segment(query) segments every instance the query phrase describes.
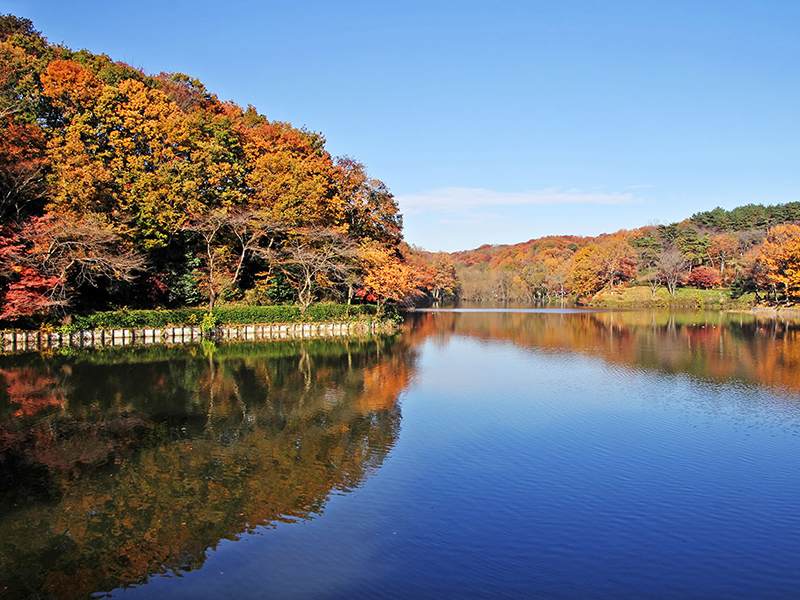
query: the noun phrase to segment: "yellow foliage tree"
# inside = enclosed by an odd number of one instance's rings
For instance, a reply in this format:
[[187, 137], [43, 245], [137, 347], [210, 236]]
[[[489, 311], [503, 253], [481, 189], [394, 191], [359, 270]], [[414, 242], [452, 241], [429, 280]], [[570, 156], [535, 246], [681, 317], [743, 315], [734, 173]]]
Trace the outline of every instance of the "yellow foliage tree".
[[779, 225], [770, 229], [760, 252], [758, 260], [763, 267], [767, 281], [778, 288], [782, 287], [788, 301], [800, 297], [800, 226], [794, 225]]
[[313, 226], [340, 227], [346, 223], [345, 201], [336, 193], [334, 164], [332, 158], [324, 148], [324, 138], [320, 135], [279, 122], [270, 122], [258, 115], [251, 109], [243, 115], [243, 124], [240, 128], [247, 171], [246, 180], [248, 188], [252, 190], [250, 201], [261, 209], [267, 211], [270, 217], [291, 226]]
[[593, 295], [602, 288], [602, 283], [598, 275], [597, 262], [596, 256], [598, 251], [596, 244], [591, 244], [578, 250], [575, 254], [572, 272], [573, 290], [578, 297], [589, 297]]
[[50, 63], [41, 77], [44, 95], [64, 114], [64, 126], [53, 131], [48, 150], [52, 161], [50, 211], [80, 215], [90, 213], [101, 214], [115, 222], [122, 232], [129, 230], [144, 249], [164, 246], [186, 220], [188, 213], [205, 214], [212, 207], [241, 205], [244, 201], [244, 169], [240, 158], [242, 148], [232, 129], [234, 114], [227, 114], [224, 105], [215, 113], [196, 110], [187, 116], [162, 90], [153, 89], [134, 79], [126, 79], [115, 85], [106, 84], [85, 66], [69, 60], [55, 60]]
[[622, 283], [635, 275], [636, 271], [636, 254], [634, 249], [629, 243], [627, 238], [623, 235], [616, 234], [605, 239], [598, 246], [596, 255], [599, 276], [603, 284], [609, 286], [610, 294], [614, 295], [614, 285], [618, 282]]
[[591, 296], [607, 286], [613, 296], [615, 284], [623, 282], [631, 278], [636, 273], [636, 254], [624, 235], [617, 234], [607, 237], [597, 244], [592, 244], [579, 250], [575, 254], [572, 274], [573, 278], [574, 290], [579, 296]]

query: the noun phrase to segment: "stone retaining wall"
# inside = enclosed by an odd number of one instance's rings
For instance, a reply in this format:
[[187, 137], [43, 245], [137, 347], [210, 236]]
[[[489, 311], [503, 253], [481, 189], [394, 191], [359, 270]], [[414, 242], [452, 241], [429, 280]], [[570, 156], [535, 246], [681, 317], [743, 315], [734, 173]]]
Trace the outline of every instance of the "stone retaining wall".
[[[82, 330], [69, 333], [37, 331], [7, 330], [0, 332], [0, 352], [5, 353], [43, 350], [64, 347], [86, 348], [137, 345], [198, 343], [204, 336], [200, 326], [181, 327], [126, 329], [104, 329]], [[281, 323], [220, 326], [208, 332], [204, 337], [219, 341], [267, 341], [363, 335], [387, 330], [392, 327], [386, 322], [372, 321], [368, 322], [322, 323]]]

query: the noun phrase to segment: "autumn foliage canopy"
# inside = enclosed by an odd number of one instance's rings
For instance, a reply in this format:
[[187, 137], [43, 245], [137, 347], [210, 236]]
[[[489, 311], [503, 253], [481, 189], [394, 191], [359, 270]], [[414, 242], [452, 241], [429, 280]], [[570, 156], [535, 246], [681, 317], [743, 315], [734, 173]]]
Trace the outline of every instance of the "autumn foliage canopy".
[[[410, 250], [402, 244], [402, 220], [396, 201], [385, 184], [369, 175], [364, 165], [351, 158], [330, 156], [323, 135], [260, 115], [255, 109], [220, 100], [199, 81], [180, 72], [149, 75], [106, 56], [50, 45], [26, 19], [0, 14], [0, 249], [3, 261], [0, 277], [0, 319], [8, 321], [34, 314], [61, 314], [120, 306], [147, 307], [196, 305], [205, 301], [211, 309], [220, 300], [256, 303], [299, 302], [304, 306], [317, 299], [354, 298], [377, 266], [359, 259], [353, 249], [364, 243], [404, 261]], [[380, 298], [399, 299], [403, 294], [395, 290], [380, 292]]]

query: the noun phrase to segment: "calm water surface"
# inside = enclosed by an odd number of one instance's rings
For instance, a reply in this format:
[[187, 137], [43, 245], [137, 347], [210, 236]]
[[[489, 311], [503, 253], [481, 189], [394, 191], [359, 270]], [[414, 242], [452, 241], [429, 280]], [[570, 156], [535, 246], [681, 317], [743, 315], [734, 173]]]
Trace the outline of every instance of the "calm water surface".
[[424, 312], [411, 316], [400, 336], [353, 340], [111, 350], [64, 355], [23, 355], [0, 358], [0, 597], [23, 598], [459, 598], [793, 598], [800, 592], [800, 325], [742, 315], [517, 310]]

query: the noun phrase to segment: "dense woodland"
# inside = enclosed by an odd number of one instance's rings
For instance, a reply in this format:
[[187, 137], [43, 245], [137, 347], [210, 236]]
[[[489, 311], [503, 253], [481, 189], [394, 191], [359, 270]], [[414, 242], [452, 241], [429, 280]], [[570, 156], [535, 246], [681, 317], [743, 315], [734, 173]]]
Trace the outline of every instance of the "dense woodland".
[[512, 246], [486, 246], [467, 252], [433, 254], [409, 247], [402, 239], [402, 218], [390, 190], [354, 158], [330, 156], [323, 135], [260, 115], [255, 109], [220, 100], [195, 79], [179, 72], [149, 75], [106, 56], [50, 44], [27, 19], [0, 14], [0, 322], [15, 324], [31, 318], [57, 320], [66, 316], [120, 308], [172, 308], [204, 305], [210, 310], [220, 303], [254, 305], [296, 303], [303, 309], [317, 301], [376, 302], [379, 312], [387, 302], [441, 301], [450, 298], [501, 301], [589, 300], [599, 294], [614, 294], [621, 286], [647, 285], [655, 295], [662, 288], [674, 295], [677, 287], [730, 287], [735, 295], [753, 291], [760, 300], [794, 301], [800, 294], [800, 203], [772, 206], [755, 205], [700, 213], [681, 223], [645, 227], [592, 238], [567, 236], [543, 238]]
[[409, 265], [409, 249], [402, 241], [402, 217], [388, 188], [351, 157], [331, 157], [320, 134], [267, 118], [250, 106], [245, 109], [220, 100], [195, 79], [180, 73], [147, 74], [105, 56], [49, 44], [27, 19], [0, 15], [0, 318], [8, 322], [35, 314], [60, 316], [118, 307], [145, 308], [205, 305], [211, 310], [219, 301], [254, 304], [297, 303], [304, 308], [319, 300], [368, 300], [378, 304], [424, 294], [432, 277], [425, 264], [415, 271]]

